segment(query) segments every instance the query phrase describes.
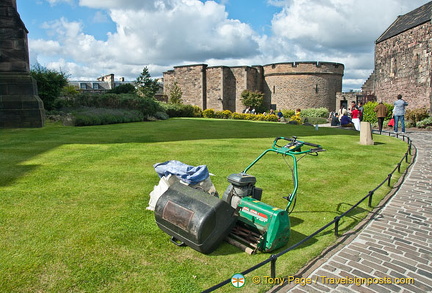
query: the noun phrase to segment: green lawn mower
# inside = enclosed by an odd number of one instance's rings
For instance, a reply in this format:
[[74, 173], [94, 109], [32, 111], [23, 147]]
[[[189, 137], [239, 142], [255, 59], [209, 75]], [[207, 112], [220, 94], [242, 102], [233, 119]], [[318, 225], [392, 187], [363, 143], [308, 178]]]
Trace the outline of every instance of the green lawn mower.
[[[241, 173], [233, 174], [227, 177], [230, 184], [223, 195], [222, 200], [230, 204], [234, 209], [238, 210], [239, 216], [236, 224], [227, 238], [228, 242], [238, 247], [251, 254], [257, 251], [270, 252], [287, 244], [290, 236], [290, 221], [289, 217], [290, 209], [295, 201], [298, 188], [298, 178], [297, 163], [300, 158], [305, 155], [316, 155], [325, 150], [319, 145], [297, 140], [297, 137], [288, 138], [278, 137], [274, 141], [272, 147], [263, 152], [248, 166]], [[262, 189], [255, 187], [256, 179], [254, 176], [248, 174], [248, 172], [258, 161], [268, 153], [275, 153], [284, 156], [291, 156], [293, 163], [292, 169], [293, 185], [293, 190], [288, 196], [284, 197], [287, 201], [286, 209], [282, 209], [272, 206], [261, 201]], [[279, 145], [280, 141], [284, 141], [283, 145]]]
[[[169, 187], [158, 199], [155, 206], [155, 218], [159, 227], [168, 234], [172, 236], [171, 241], [178, 246], [187, 245], [198, 251], [206, 254], [212, 252], [224, 240], [250, 254], [260, 251], [265, 252], [270, 252], [286, 245], [290, 236], [290, 222], [289, 215], [294, 205], [298, 187], [298, 181], [297, 162], [305, 155], [316, 155], [325, 150], [319, 145], [298, 140], [294, 135], [292, 138], [276, 137], [271, 147], [263, 152], [248, 166], [242, 172], [229, 175], [227, 179], [230, 184], [225, 191], [221, 199], [202, 191], [178, 182]], [[291, 157], [293, 162], [292, 168], [293, 190], [288, 196], [284, 197], [287, 201], [285, 209], [275, 207], [261, 201], [262, 189], [255, 186], [256, 178], [247, 172], [262, 158], [269, 152]]]

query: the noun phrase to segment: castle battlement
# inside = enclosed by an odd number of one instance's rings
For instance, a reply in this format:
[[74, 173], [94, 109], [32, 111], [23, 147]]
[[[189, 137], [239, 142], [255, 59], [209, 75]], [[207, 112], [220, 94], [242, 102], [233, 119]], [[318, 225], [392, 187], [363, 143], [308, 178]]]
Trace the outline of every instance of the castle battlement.
[[340, 63], [313, 61], [305, 61], [303, 62], [288, 62], [248, 66], [209, 66], [202, 64], [175, 66], [174, 69], [164, 73], [164, 94], [169, 96], [169, 90], [175, 81], [183, 93], [183, 101], [187, 104], [196, 105], [204, 109], [212, 108], [216, 110], [226, 110], [241, 112], [244, 107], [241, 102], [241, 94], [244, 90], [259, 91], [263, 92], [265, 97], [265, 103], [268, 108], [288, 109], [325, 107], [331, 110], [335, 109], [336, 93], [342, 91], [342, 77], [344, 73], [344, 65]]
[[292, 62], [280, 63], [268, 64], [263, 66], [265, 76], [279, 74], [330, 74], [343, 75], [344, 71], [344, 65], [340, 63], [324, 62], [313, 62], [308, 61], [304, 62]]

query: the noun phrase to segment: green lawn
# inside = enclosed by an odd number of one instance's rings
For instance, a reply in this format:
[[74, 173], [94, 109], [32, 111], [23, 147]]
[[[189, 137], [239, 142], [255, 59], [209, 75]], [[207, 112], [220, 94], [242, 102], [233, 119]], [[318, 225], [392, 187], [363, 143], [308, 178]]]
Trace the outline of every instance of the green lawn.
[[[397, 164], [407, 149], [406, 143], [386, 136], [374, 136], [375, 146], [359, 145], [359, 132], [327, 128], [319, 128], [283, 124], [230, 120], [188, 119], [172, 119], [164, 121], [89, 127], [68, 127], [52, 124], [40, 129], [1, 129], [0, 135], [0, 292], [200, 292], [268, 258], [270, 254], [262, 253], [250, 256], [225, 242], [211, 255], [203, 255], [188, 247], [177, 247], [169, 242], [170, 237], [157, 227], [153, 212], [146, 210], [150, 193], [159, 180], [152, 164], [174, 159], [192, 165], [206, 165], [215, 176], [211, 178], [221, 196], [228, 184], [226, 178], [229, 174], [240, 172], [265, 149], [269, 148], [275, 137], [297, 135], [299, 139], [322, 145], [327, 151], [317, 157], [307, 156], [299, 161], [299, 190], [295, 210], [290, 216], [292, 223], [292, 236], [287, 247], [301, 240], [346, 210], [379, 184]], [[291, 191], [291, 173], [286, 163], [280, 156], [269, 154], [248, 172], [257, 177], [257, 186], [264, 189], [262, 202], [284, 208], [287, 202], [281, 198]], [[335, 240], [332, 230], [326, 230], [301, 247], [281, 257], [277, 262], [278, 277], [291, 275]], [[267, 290], [268, 286], [251, 284], [250, 277], [269, 275], [269, 265], [247, 275], [246, 288], [237, 289], [228, 284], [217, 292], [261, 292]], [[353, 227], [370, 209], [362, 204], [355, 212], [341, 221], [341, 233]], [[388, 192], [390, 188], [384, 187], [374, 195], [374, 205]]]

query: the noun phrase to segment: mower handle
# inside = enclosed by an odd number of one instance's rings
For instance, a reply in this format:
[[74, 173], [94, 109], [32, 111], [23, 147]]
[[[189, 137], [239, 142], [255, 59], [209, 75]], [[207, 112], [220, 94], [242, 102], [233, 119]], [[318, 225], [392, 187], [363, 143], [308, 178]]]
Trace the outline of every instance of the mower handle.
[[321, 146], [319, 145], [307, 142], [303, 142], [304, 145], [306, 145], [314, 147], [321, 148]]
[[[281, 139], [293, 142], [293, 141], [297, 141], [297, 137], [295, 136], [291, 137], [293, 138], [277, 137], [275, 138], [273, 146], [274, 145], [276, 145], [277, 141]], [[300, 142], [304, 145], [306, 145], [318, 148], [318, 149], [322, 149], [322, 147], [320, 145], [307, 142], [302, 141], [298, 141]]]

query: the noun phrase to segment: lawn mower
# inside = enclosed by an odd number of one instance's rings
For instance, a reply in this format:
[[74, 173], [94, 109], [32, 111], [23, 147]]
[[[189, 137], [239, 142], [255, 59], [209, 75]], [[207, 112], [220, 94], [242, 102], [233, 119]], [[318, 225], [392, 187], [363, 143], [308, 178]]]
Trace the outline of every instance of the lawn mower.
[[[292, 138], [276, 137], [271, 147], [263, 152], [248, 166], [242, 172], [229, 175], [227, 179], [230, 184], [225, 191], [221, 199], [211, 196], [207, 193], [178, 182], [169, 187], [158, 199], [155, 206], [155, 218], [159, 227], [168, 234], [172, 236], [171, 241], [177, 245], [187, 245], [198, 251], [206, 254], [211, 252], [224, 240], [250, 254], [260, 251], [265, 252], [270, 252], [287, 244], [290, 236], [290, 223], [289, 214], [293, 209], [298, 188], [298, 180], [297, 163], [300, 158], [306, 155], [316, 155], [325, 150], [319, 145], [298, 140], [294, 135]], [[288, 202], [285, 209], [274, 207], [261, 201], [262, 195], [262, 189], [255, 186], [257, 178], [247, 173], [258, 161], [268, 153], [274, 153], [291, 157], [293, 161], [292, 170], [293, 190], [289, 195], [284, 197]]]
[[[296, 197], [298, 186], [297, 156], [304, 155], [316, 155], [325, 150], [319, 145], [298, 140], [295, 136], [291, 138], [277, 137], [273, 142], [273, 146], [263, 152], [248, 166], [240, 173], [228, 175], [228, 181], [230, 184], [223, 195], [222, 200], [228, 203], [239, 212], [238, 221], [227, 237], [228, 242], [242, 249], [246, 252], [251, 254], [257, 251], [270, 252], [287, 244], [290, 236], [290, 220], [288, 215]], [[268, 153], [274, 153], [292, 157], [293, 163], [292, 169], [293, 185], [293, 190], [288, 196], [284, 196], [288, 203], [284, 209], [274, 207], [261, 201], [262, 193], [262, 189], [255, 187], [256, 179], [254, 176], [248, 174], [248, 172], [260, 159]], [[283, 145], [279, 145], [280, 141], [285, 141]]]

